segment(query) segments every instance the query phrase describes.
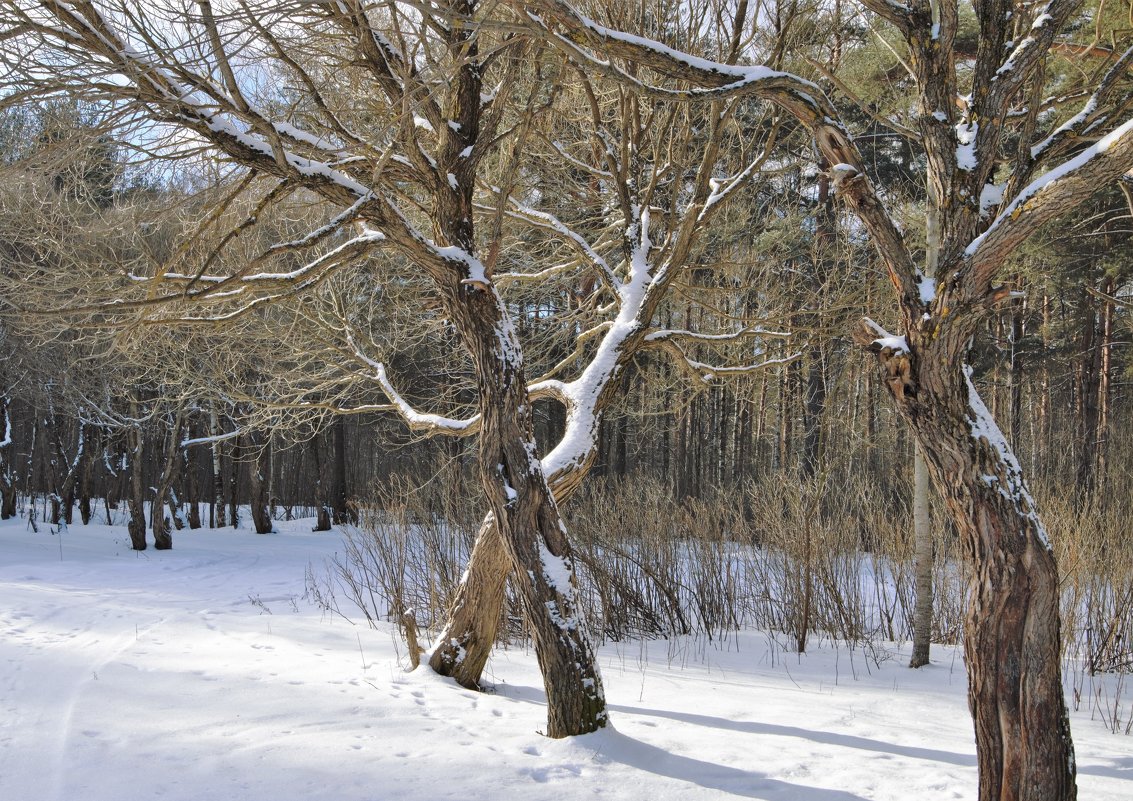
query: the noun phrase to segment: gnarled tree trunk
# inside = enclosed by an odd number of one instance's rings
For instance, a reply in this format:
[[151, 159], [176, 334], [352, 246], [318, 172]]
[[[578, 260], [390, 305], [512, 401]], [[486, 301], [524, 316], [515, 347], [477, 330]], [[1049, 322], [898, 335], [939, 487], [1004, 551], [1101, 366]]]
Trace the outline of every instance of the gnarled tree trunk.
[[913, 649], [909, 667], [918, 668], [929, 664], [932, 623], [933, 601], [933, 540], [931, 524], [929, 499], [930, 479], [927, 466], [917, 445], [914, 456], [913, 523], [914, 529], [915, 599], [913, 626]]
[[910, 332], [911, 350], [886, 340], [867, 340], [877, 332], [859, 333], [859, 340], [880, 354], [887, 382], [901, 415], [913, 429], [935, 485], [957, 529], [973, 572], [965, 628], [965, 653], [969, 683], [968, 698], [975, 725], [981, 800], [1068, 801], [1076, 797], [1074, 754], [1061, 680], [1058, 578], [1054, 555], [1015, 455], [970, 380], [963, 360], [971, 331], [962, 325]]
[[[506, 581], [513, 568], [492, 512], [484, 518], [476, 536], [468, 567], [451, 605], [448, 618], [430, 660], [430, 667], [439, 674], [451, 677], [465, 687], [478, 688], [482, 674], [495, 642], [505, 600]], [[577, 490], [597, 455], [595, 448], [591, 459], [551, 477], [551, 486], [556, 504], [561, 505]]]
[[572, 555], [563, 524], [535, 450], [532, 405], [529, 401], [519, 346], [502, 301], [493, 287], [470, 289], [460, 285], [449, 289], [450, 307], [463, 318], [459, 329], [476, 363], [480, 395], [479, 463], [481, 482], [491, 505], [493, 520], [510, 563], [516, 568], [515, 577], [548, 695], [548, 737], [562, 737], [586, 733], [603, 727], [607, 721], [605, 698], [593, 650], [585, 634], [579, 614]]

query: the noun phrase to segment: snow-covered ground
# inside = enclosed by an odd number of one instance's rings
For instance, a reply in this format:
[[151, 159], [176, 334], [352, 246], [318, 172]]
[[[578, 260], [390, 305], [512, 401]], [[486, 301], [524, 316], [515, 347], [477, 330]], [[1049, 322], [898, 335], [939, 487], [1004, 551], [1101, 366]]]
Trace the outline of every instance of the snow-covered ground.
[[[718, 645], [701, 640], [607, 645], [600, 652], [614, 729], [565, 742], [545, 739], [543, 695], [533, 654], [520, 648], [497, 652], [490, 666], [493, 694], [470, 693], [422, 669], [410, 674], [397, 659], [406, 651], [390, 629], [375, 631], [324, 613], [303, 599], [305, 570], [339, 548], [338, 534], [310, 534], [305, 523], [281, 524], [282, 533], [262, 536], [242, 531], [176, 533], [174, 551], [133, 553], [123, 528], [74, 526], [60, 537], [13, 520], [0, 525], [0, 799], [16, 801], [143, 801], [159, 799], [266, 801], [394, 799], [711, 799], [732, 797], [800, 801], [974, 798], [975, 760], [962, 661], [951, 649], [936, 648], [933, 666], [912, 672], [902, 651], [876, 665], [861, 652], [823, 644], [804, 656], [786, 653], [762, 633], [748, 633]], [[1084, 713], [1074, 715], [1081, 799], [1133, 799], [1133, 737], [1112, 734]]]

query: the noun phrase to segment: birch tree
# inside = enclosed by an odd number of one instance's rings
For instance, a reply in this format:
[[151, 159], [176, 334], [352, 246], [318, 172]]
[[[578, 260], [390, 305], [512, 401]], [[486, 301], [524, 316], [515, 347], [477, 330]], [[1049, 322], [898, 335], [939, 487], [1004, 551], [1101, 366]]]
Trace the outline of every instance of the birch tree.
[[[976, 730], [980, 799], [1071, 799], [1076, 796], [1074, 756], [1061, 682], [1058, 577], [1051, 545], [1017, 459], [972, 383], [965, 359], [970, 343], [997, 302], [1010, 296], [998, 283], [1007, 260], [1036, 229], [1133, 168], [1133, 121], [1125, 118], [1129, 105], [1128, 78], [1133, 49], [1111, 51], [1091, 83], [1072, 92], [1078, 112], [1045, 126], [1042, 111], [1050, 106], [1044, 76], [1052, 51], [1081, 4], [1063, 0], [1026, 7], [1009, 2], [984, 2], [975, 7], [980, 42], [974, 56], [958, 58], [955, 47], [960, 15], [956, 2], [863, 2], [866, 11], [901, 33], [915, 91], [907, 133], [921, 148], [927, 163], [929, 218], [939, 231], [935, 273], [927, 276], [865, 167], [838, 112], [817, 85], [791, 74], [761, 68], [706, 63], [651, 41], [602, 26], [559, 0], [524, 4], [546, 39], [597, 71], [605, 72], [649, 95], [707, 100], [747, 93], [767, 98], [810, 130], [841, 198], [856, 212], [872, 239], [893, 284], [904, 333], [894, 336], [869, 319], [856, 330], [856, 340], [875, 354], [898, 411], [916, 436], [935, 485], [961, 535], [973, 572], [965, 636], [970, 704]], [[632, 60], [639, 70], [620, 69], [610, 56]]]

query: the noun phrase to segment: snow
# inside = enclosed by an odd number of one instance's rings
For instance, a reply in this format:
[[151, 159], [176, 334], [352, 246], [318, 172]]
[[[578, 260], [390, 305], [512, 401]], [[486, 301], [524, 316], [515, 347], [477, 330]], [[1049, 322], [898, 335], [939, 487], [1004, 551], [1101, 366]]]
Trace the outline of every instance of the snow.
[[957, 168], [966, 171], [974, 171], [978, 165], [976, 150], [976, 140], [978, 132], [978, 123], [970, 121], [958, 123], [955, 127], [957, 142], [956, 154]]
[[[697, 638], [607, 645], [598, 651], [614, 728], [571, 740], [553, 741], [538, 734], [545, 726], [544, 696], [534, 655], [521, 647], [495, 651], [487, 672], [491, 693], [472, 693], [422, 668], [407, 674], [404, 648], [389, 625], [374, 631], [325, 614], [304, 600], [304, 571], [342, 548], [337, 533], [311, 534], [309, 521], [279, 522], [280, 534], [262, 535], [230, 530], [178, 532], [174, 551], [133, 553], [123, 527], [75, 526], [62, 539], [17, 519], [0, 523], [0, 797], [38, 801], [147, 799], [260, 801], [512, 798], [536, 801], [751, 798], [784, 801], [895, 801], [975, 797], [976, 770], [962, 659], [954, 650], [934, 645], [934, 664], [915, 672], [904, 667], [909, 653], [890, 645], [877, 665], [862, 651], [818, 642], [806, 656], [788, 652], [765, 633], [748, 632], [719, 643]], [[1133, 797], [1130, 738], [1111, 734], [1084, 712], [1072, 713], [1082, 798], [1111, 801]]]
[[1002, 202], [1005, 188], [1005, 184], [989, 184], [984, 185], [981, 191], [980, 200], [980, 217], [985, 218], [989, 215], [990, 209], [998, 205]]
[[[822, 94], [818, 85], [789, 73], [778, 71], [762, 65], [739, 65], [723, 63], [695, 56], [672, 48], [656, 40], [606, 27], [572, 8], [570, 12], [579, 23], [601, 38], [623, 42], [653, 51], [700, 72], [718, 75], [732, 79], [732, 83], [722, 88], [730, 90], [765, 81], [787, 79], [798, 86], [813, 89], [816, 94]], [[547, 24], [536, 14], [529, 11], [528, 17], [545, 28]], [[559, 34], [558, 39], [568, 43], [573, 41]], [[814, 105], [814, 98], [805, 98], [809, 104]]]
[[412, 427], [431, 429], [441, 429], [453, 432], [464, 431], [478, 423], [479, 413], [470, 418], [463, 420], [436, 414], [419, 412], [396, 390], [388, 376], [388, 372], [384, 364], [370, 358], [354, 339], [351, 334], [347, 333], [347, 340], [356, 355], [372, 368], [374, 377], [381, 387], [384, 394], [404, 420]]
[[1110, 147], [1133, 131], [1133, 118], [1131, 118], [1077, 155], [1054, 167], [1028, 184], [1007, 206], [1001, 209], [996, 217], [984, 232], [970, 243], [965, 250], [965, 256], [973, 256], [988, 237], [1008, 220], [1025, 210], [1027, 202], [1050, 184], [1081, 169], [1090, 161], [1107, 152]]
[[887, 336], [875, 339], [872, 343], [877, 345], [882, 349], [888, 349], [899, 355], [909, 352], [908, 344], [905, 336]]
[[921, 303], [927, 306], [935, 300], [936, 294], [936, 279], [931, 276], [926, 276], [922, 274], [918, 276], [919, 280], [918, 285], [918, 290]]
[[[999, 493], [1015, 506], [1030, 521], [1037, 536], [1047, 548], [1052, 548], [1045, 528], [1036, 512], [1036, 504], [1025, 483], [1021, 467], [1005, 437], [981, 398], [971, 379], [973, 369], [965, 364], [964, 371], [967, 385], [970, 409], [973, 415], [969, 420], [972, 437], [978, 441], [986, 441], [995, 452], [1003, 465], [1004, 481], [999, 487]], [[985, 483], [992, 487], [1001, 481], [993, 475], [994, 482], [988, 482], [985, 475]]]
[[652, 245], [649, 233], [650, 214], [648, 208], [634, 208], [635, 221], [628, 231], [628, 238], [634, 242], [627, 279], [618, 286], [619, 313], [607, 330], [590, 362], [578, 377], [571, 382], [555, 384], [568, 401], [566, 427], [560, 442], [542, 459], [543, 469], [548, 476], [584, 463], [587, 456], [597, 445], [597, 426], [596, 403], [603, 389], [620, 371], [619, 362], [625, 343], [646, 324], [639, 317], [649, 287], [665, 281], [665, 267], [654, 273], [649, 258]]

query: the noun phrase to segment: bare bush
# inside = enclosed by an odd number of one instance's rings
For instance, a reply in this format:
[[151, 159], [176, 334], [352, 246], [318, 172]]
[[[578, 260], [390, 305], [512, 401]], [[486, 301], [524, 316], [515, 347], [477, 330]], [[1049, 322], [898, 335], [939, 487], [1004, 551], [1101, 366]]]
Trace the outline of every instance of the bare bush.
[[[406, 613], [411, 611], [418, 626], [430, 630], [442, 622], [468, 559], [479, 520], [468, 513], [477, 507], [454, 488], [467, 486], [455, 474], [417, 486], [397, 476], [377, 492], [372, 503], [362, 507], [358, 526], [343, 526], [344, 549], [329, 565], [335, 588], [359, 610], [371, 626], [384, 619], [401, 624]], [[325, 597], [336, 598], [336, 593], [323, 593]]]

